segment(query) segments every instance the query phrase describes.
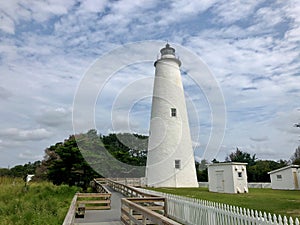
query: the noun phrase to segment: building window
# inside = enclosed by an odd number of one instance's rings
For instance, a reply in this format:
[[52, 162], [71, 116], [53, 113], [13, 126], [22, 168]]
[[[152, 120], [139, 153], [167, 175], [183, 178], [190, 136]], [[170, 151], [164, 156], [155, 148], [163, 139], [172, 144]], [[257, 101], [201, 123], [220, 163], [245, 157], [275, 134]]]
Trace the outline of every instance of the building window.
[[238, 172], [238, 178], [242, 178], [242, 172]]
[[176, 169], [180, 169], [181, 167], [181, 160], [175, 160], [175, 167]]
[[276, 176], [277, 181], [278, 180], [282, 180], [282, 176], [283, 175], [279, 174], [277, 175]]
[[177, 114], [176, 108], [171, 108], [171, 117], [176, 117], [176, 112]]

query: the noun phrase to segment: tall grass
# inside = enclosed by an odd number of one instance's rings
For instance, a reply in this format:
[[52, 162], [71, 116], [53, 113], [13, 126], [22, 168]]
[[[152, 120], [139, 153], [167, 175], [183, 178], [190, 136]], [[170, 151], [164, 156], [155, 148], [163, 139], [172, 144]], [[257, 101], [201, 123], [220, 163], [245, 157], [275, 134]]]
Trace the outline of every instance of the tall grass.
[[0, 225], [17, 225], [32, 224], [41, 225], [39, 224], [47, 225], [62, 224], [62, 223], [67, 212], [71, 201], [74, 195], [78, 190], [78, 188], [66, 186], [67, 185], [56, 186], [49, 182], [31, 183], [25, 187], [24, 182], [22, 179], [0, 177]]

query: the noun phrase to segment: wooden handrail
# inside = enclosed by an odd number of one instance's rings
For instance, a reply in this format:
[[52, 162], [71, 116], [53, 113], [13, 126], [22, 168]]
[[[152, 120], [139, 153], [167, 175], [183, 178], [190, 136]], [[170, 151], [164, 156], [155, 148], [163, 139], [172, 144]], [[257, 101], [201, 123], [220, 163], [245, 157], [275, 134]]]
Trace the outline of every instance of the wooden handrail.
[[[122, 211], [121, 221], [126, 225], [134, 224], [141, 225], [148, 224], [151, 220], [151, 224], [164, 225], [179, 225], [181, 224], [168, 218], [163, 215], [156, 212], [146, 207], [140, 205], [133, 201], [137, 201], [141, 203], [143, 199], [137, 198], [133, 199], [135, 198], [127, 199], [123, 198], [121, 201], [122, 203], [122, 207], [121, 211]], [[163, 199], [164, 201], [164, 198], [152, 198], [152, 202]], [[150, 202], [151, 198], [148, 198], [146, 202]]]
[[[96, 179], [95, 179], [91, 182], [94, 183], [95, 187], [98, 192], [99, 193], [77, 193], [75, 194], [71, 203], [67, 214], [64, 220], [63, 225], [70, 225], [74, 224], [75, 215], [78, 205], [83, 204], [87, 204], [87, 205], [83, 207], [88, 210], [110, 209], [111, 207], [111, 193], [107, 188], [103, 186], [100, 180]], [[81, 200], [80, 198], [90, 198]]]
[[110, 197], [111, 195], [111, 193], [77, 193], [77, 197], [79, 198], [80, 197]]
[[124, 197], [121, 201], [122, 204], [121, 209], [122, 214], [121, 217], [121, 221], [126, 225], [136, 224], [137, 225], [153, 224], [164, 225], [179, 225], [179, 223], [167, 217], [166, 216], [167, 208], [166, 199], [152, 194], [147, 194], [140, 191], [135, 188], [116, 182], [110, 179], [94, 179], [93, 182], [96, 188], [101, 193], [77, 193], [74, 197], [68, 212], [65, 218], [63, 225], [70, 225], [74, 224], [74, 220], [75, 216], [76, 208], [78, 204], [82, 205], [87, 204], [84, 207], [87, 209], [110, 209], [111, 193], [103, 184], [107, 184], [117, 191], [118, 191], [130, 198], [126, 199]]
[[106, 178], [107, 181], [109, 186], [110, 186], [114, 189], [120, 192], [124, 195], [130, 197], [158, 197], [155, 195], [151, 194], [147, 194], [136, 189], [136, 188], [125, 185], [114, 181], [108, 178]]
[[77, 193], [77, 205], [84, 204], [86, 210], [93, 210], [110, 209], [111, 207], [111, 194], [109, 193]]
[[104, 186], [103, 185], [103, 184], [107, 184], [107, 183], [106, 179], [102, 178], [96, 178], [98, 179], [93, 179], [92, 183], [92, 187], [93, 185], [97, 191], [97, 192], [102, 193], [107, 193], [111, 194], [111, 192]]
[[63, 223], [63, 225], [70, 225], [74, 224], [75, 215], [76, 209], [77, 195], [75, 194], [73, 198], [68, 211]]
[[109, 186], [110, 186], [117, 191], [130, 198], [123, 198], [121, 201], [122, 204], [121, 209], [121, 220], [125, 225], [129, 225], [133, 224], [140, 225], [150, 224], [151, 220], [151, 224], [166, 225], [179, 225], [179, 223], [170, 219], [166, 217], [167, 213], [167, 205], [164, 197], [159, 196], [151, 194], [147, 194], [136, 189], [136, 188], [132, 187], [119, 183], [107, 178], [106, 180]]

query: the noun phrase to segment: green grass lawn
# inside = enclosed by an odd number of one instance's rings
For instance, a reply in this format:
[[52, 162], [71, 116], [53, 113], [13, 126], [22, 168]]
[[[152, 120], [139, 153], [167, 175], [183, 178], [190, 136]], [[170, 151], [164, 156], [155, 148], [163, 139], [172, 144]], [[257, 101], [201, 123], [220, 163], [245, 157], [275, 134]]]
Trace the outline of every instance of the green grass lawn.
[[20, 224], [53, 225], [62, 224], [69, 207], [74, 194], [78, 191], [78, 187], [71, 187], [64, 185], [56, 186], [51, 183], [47, 182], [36, 183], [32, 182], [25, 188], [23, 179], [6, 178], [0, 177], [0, 224], [3, 225], [22, 225]]
[[295, 218], [300, 218], [300, 191], [279, 190], [265, 189], [250, 189], [248, 194], [231, 194], [217, 193], [209, 192], [207, 188], [150, 188], [153, 190], [183, 196], [205, 200], [227, 204], [261, 211], [263, 212], [279, 214], [282, 216], [291, 216]]

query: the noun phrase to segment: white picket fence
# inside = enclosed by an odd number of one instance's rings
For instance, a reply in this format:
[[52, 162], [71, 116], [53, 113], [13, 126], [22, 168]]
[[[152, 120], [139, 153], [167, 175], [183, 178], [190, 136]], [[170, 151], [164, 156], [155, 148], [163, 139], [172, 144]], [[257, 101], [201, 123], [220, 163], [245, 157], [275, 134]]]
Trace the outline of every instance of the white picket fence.
[[249, 183], [248, 181], [248, 188], [272, 188], [272, 186], [270, 182], [255, 182]]
[[[248, 182], [248, 188], [270, 188], [272, 187], [270, 182]], [[203, 187], [208, 188], [209, 186], [209, 182], [198, 182], [199, 186], [199, 187]]]
[[139, 190], [149, 194], [152, 194], [165, 197], [167, 200], [167, 212], [169, 217], [181, 223], [188, 225], [298, 225], [300, 224], [298, 219], [293, 220], [292, 218], [283, 217], [275, 215], [271, 215], [270, 213], [260, 212], [253, 210], [208, 201], [191, 198], [184, 197], [150, 190], [143, 189], [139, 189]]

